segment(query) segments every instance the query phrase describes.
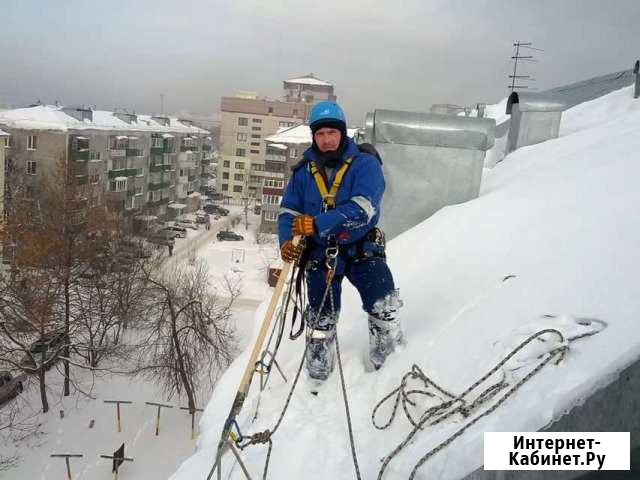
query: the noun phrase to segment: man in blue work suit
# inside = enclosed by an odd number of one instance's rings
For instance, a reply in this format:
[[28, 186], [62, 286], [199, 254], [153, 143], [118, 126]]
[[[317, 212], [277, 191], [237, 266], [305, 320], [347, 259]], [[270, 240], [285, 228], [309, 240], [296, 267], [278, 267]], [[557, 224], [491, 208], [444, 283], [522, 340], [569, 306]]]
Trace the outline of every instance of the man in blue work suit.
[[[303, 252], [291, 243], [294, 235], [306, 236], [305, 267], [308, 296], [308, 306], [304, 316], [309, 330], [306, 338], [308, 343], [305, 365], [311, 379], [325, 380], [333, 370], [335, 353], [335, 336], [340, 307], [341, 282], [345, 276], [358, 290], [369, 321], [369, 359], [375, 369], [380, 368], [388, 356], [402, 340], [402, 332], [396, 314], [402, 303], [395, 288], [392, 275], [386, 263], [384, 235], [376, 226], [380, 217], [380, 208], [385, 186], [385, 182], [379, 157], [363, 152], [347, 135], [345, 115], [337, 102], [321, 101], [312, 108], [309, 119], [313, 140], [312, 146], [304, 152], [303, 160], [295, 166], [284, 194], [278, 218], [279, 237], [282, 259], [288, 262], [294, 261]], [[336, 268], [331, 284], [331, 289], [327, 289], [327, 257]]]

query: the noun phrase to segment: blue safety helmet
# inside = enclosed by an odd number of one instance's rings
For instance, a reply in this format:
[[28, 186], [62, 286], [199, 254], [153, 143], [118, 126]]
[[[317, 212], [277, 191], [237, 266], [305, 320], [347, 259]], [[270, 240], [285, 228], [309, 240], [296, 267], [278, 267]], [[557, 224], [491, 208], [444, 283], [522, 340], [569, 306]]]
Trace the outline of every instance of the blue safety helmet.
[[337, 103], [332, 101], [321, 101], [312, 107], [309, 117], [309, 123], [314, 131], [313, 127], [320, 123], [332, 123], [339, 122], [345, 125], [346, 129], [346, 119], [343, 111]]

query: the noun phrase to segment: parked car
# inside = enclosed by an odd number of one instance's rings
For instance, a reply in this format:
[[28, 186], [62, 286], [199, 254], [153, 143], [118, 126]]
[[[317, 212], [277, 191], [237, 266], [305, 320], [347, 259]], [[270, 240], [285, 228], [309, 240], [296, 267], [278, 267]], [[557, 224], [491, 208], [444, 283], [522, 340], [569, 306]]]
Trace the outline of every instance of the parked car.
[[172, 225], [166, 227], [161, 230], [165, 231], [172, 232], [175, 238], [176, 237], [180, 238], [184, 238], [187, 236], [187, 232], [186, 228], [176, 225]]
[[44, 353], [44, 363], [46, 363], [46, 370], [50, 369], [57, 361], [61, 349], [68, 341], [68, 336], [63, 332], [56, 331], [43, 334], [40, 338], [31, 344], [29, 349], [31, 355], [25, 354], [20, 364], [26, 367], [36, 368], [32, 356], [36, 359], [38, 363], [42, 362], [42, 356]]
[[201, 224], [208, 224], [210, 220], [210, 217], [208, 213], [206, 213], [201, 215], [199, 214], [196, 215], [196, 223]]
[[176, 239], [175, 238], [180, 236], [180, 233], [174, 230], [170, 227], [164, 227], [158, 231], [159, 233], [164, 234], [168, 237], [172, 238]]
[[9, 371], [0, 371], [0, 406], [4, 405], [21, 393], [22, 393], [24, 376], [14, 377]]
[[188, 228], [196, 230], [199, 228], [195, 221], [190, 219], [181, 219], [176, 221], [176, 225], [184, 228]]
[[229, 214], [229, 210], [227, 209], [214, 204], [208, 204], [204, 205], [203, 209], [206, 213], [213, 214], [219, 214], [225, 216]]
[[216, 236], [219, 241], [229, 240], [232, 241], [239, 241], [244, 240], [244, 237], [232, 231], [224, 230], [219, 232], [218, 232]]

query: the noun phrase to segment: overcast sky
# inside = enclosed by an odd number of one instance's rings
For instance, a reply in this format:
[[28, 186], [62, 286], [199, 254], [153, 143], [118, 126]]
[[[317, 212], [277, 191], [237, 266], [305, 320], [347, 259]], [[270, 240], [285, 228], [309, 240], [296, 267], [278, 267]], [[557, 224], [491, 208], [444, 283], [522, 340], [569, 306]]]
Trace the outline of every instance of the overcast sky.
[[91, 105], [106, 109], [124, 108], [141, 113], [159, 113], [161, 93], [165, 95], [165, 112], [189, 111], [204, 114], [218, 114], [221, 96], [233, 94], [237, 90], [250, 90], [271, 98], [280, 96], [283, 79], [310, 73], [334, 83], [338, 99], [345, 108], [351, 124], [362, 124], [365, 112], [378, 108], [427, 111], [432, 103], [474, 104], [478, 102], [493, 103], [506, 95], [514, 40], [529, 41], [545, 52], [533, 52], [539, 63], [526, 64], [526, 72], [537, 78], [536, 87], [544, 89], [631, 67], [640, 54], [640, 0], [400, 0], [376, 1], [354, 0], [179, 0], [2, 0], [0, 7], [0, 105], [23, 105], [36, 101]]

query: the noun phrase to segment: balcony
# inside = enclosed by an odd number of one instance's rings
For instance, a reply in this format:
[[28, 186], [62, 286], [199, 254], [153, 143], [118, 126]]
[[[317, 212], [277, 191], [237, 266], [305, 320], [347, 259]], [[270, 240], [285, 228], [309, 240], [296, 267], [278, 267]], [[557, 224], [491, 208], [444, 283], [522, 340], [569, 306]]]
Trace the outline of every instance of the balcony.
[[160, 145], [161, 146], [151, 146], [150, 151], [151, 155], [157, 154], [161, 154], [165, 153], [165, 151], [164, 146]]
[[126, 151], [126, 156], [129, 157], [141, 157], [143, 156], [143, 152], [142, 149], [136, 148], [127, 148]]
[[132, 177], [138, 175], [142, 173], [141, 169], [119, 169], [117, 170], [109, 170], [108, 173], [108, 177], [109, 179], [113, 179], [117, 177]]
[[202, 150], [205, 151], [211, 151], [212, 149], [212, 145], [204, 144], [202, 146]]
[[109, 151], [110, 153], [111, 158], [118, 158], [125, 157], [126, 153], [126, 149], [112, 149]]
[[89, 150], [72, 150], [71, 153], [71, 159], [74, 161], [87, 161], [89, 158]]
[[201, 165], [210, 165], [211, 161], [210, 159], [206, 158], [205, 158], [201, 160]]
[[269, 153], [265, 155], [265, 160], [269, 161], [280, 162], [286, 162], [286, 157], [285, 155], [281, 155], [269, 154]]
[[163, 172], [164, 170], [165, 165], [161, 164], [153, 164], [151, 165], [150, 166], [150, 172], [155, 173], [159, 172]]
[[196, 146], [182, 145], [180, 147], [180, 152], [195, 151], [197, 150]]
[[149, 183], [148, 186], [148, 190], [150, 191], [154, 191], [159, 190], [165, 188], [169, 188], [170, 184], [169, 182], [161, 182], [159, 183]]
[[188, 175], [188, 177], [187, 177], [189, 182], [195, 181], [197, 177], [196, 175]]

